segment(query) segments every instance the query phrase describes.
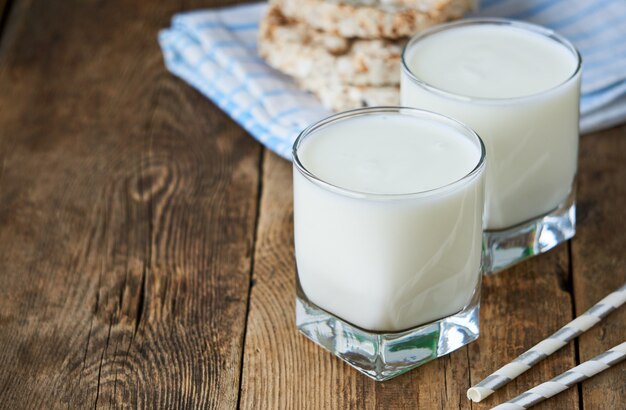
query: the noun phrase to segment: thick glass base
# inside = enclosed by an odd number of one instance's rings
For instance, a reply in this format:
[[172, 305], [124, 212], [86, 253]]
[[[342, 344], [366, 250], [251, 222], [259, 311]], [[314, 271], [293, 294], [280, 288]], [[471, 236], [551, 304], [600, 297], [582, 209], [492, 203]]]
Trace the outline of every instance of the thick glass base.
[[329, 313], [310, 302], [298, 284], [296, 303], [296, 324], [300, 332], [362, 373], [378, 381], [387, 380], [441, 356], [448, 354], [477, 339], [479, 334], [480, 280], [471, 300], [463, 310], [451, 316], [405, 331], [394, 333], [373, 332], [359, 328]]
[[491, 231], [485, 231], [483, 235], [483, 265], [485, 274], [493, 274], [533, 256], [541, 254], [570, 239], [575, 235], [576, 227], [576, 211], [575, 192], [572, 192], [565, 202], [553, 211], [545, 215], [505, 230]]

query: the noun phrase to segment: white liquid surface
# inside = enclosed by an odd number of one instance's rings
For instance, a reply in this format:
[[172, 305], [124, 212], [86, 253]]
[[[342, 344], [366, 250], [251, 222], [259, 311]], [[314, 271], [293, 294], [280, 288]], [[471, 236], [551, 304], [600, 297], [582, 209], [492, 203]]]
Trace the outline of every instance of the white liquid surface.
[[405, 56], [409, 68], [416, 77], [429, 85], [465, 98], [445, 95], [419, 85], [403, 69], [401, 92], [402, 105], [434, 111], [455, 118], [476, 130], [485, 143], [489, 160], [487, 170], [486, 229], [501, 229], [511, 227], [549, 212], [565, 201], [572, 187], [577, 168], [580, 83], [580, 72], [570, 79], [577, 67], [577, 59], [569, 49], [553, 40], [520, 28], [487, 24], [457, 27], [432, 34], [409, 46]]
[[[482, 170], [459, 183], [425, 195], [402, 197], [358, 197], [336, 192], [310, 180], [294, 167], [294, 213], [296, 258], [300, 282], [304, 292], [313, 303], [349, 322], [369, 330], [400, 331], [456, 313], [469, 302], [478, 282], [480, 271], [483, 188]], [[458, 181], [474, 169], [480, 160], [480, 146], [456, 129], [427, 120], [393, 114], [352, 118], [331, 124], [309, 135], [298, 149], [298, 156], [307, 170], [328, 183], [355, 191], [382, 194], [401, 194], [433, 189]]]
[[500, 99], [527, 96], [541, 92], [557, 86], [569, 78], [575, 70], [576, 60], [571, 52], [556, 42], [547, 40], [542, 36], [522, 30], [498, 26], [472, 26], [441, 32], [424, 39], [411, 48], [410, 68], [426, 83], [449, 92], [472, 97]]
[[347, 121], [335, 123], [316, 132], [315, 139], [305, 140], [301, 147], [300, 160], [306, 168], [321, 180], [342, 188], [365, 193], [382, 194], [403, 194], [427, 191], [447, 185], [464, 177], [476, 166], [480, 158], [480, 153], [473, 142], [460, 136], [448, 127], [437, 123], [424, 121], [410, 116], [388, 115], [384, 116], [356, 117]]

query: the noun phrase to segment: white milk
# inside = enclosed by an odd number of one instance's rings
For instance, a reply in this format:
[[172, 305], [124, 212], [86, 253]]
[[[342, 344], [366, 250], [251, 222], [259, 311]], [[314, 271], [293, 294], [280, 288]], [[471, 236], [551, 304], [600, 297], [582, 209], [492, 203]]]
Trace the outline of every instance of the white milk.
[[[490, 160], [487, 171], [486, 229], [499, 229], [510, 227], [553, 210], [566, 199], [571, 190], [577, 169], [580, 74], [577, 70], [578, 58], [574, 51], [553, 39], [529, 30], [507, 25], [464, 23], [426, 36], [410, 43], [405, 52], [405, 66], [402, 75], [401, 99], [403, 105], [430, 110], [455, 118], [476, 130], [485, 143]], [[421, 85], [407, 73], [407, 67], [417, 79], [429, 86]]]
[[295, 245], [298, 275], [304, 292], [313, 303], [351, 323], [369, 330], [394, 331], [406, 329], [456, 313], [468, 303], [477, 285], [480, 273], [482, 214], [483, 206], [483, 166], [466, 178], [480, 163], [481, 149], [477, 138], [455, 122], [439, 123], [432, 119], [442, 117], [429, 114], [424, 118], [390, 112], [349, 118], [323, 126], [304, 138], [298, 148], [297, 156], [304, 168], [319, 180], [313, 180], [294, 166], [294, 205]]

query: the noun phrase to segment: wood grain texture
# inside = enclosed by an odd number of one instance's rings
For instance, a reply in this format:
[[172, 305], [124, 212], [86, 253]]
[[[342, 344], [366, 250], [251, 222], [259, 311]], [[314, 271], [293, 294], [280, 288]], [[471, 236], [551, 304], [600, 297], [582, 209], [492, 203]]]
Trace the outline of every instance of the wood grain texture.
[[[473, 384], [478, 382], [560, 328], [573, 318], [572, 296], [568, 285], [569, 271], [569, 257], [567, 244], [561, 244], [556, 248], [541, 256], [526, 261], [494, 276], [488, 277], [483, 281], [483, 291], [481, 303], [481, 336], [477, 343], [469, 345], [472, 374], [471, 380]], [[487, 409], [512, 398], [576, 365], [574, 344], [570, 344], [531, 369], [482, 402], [473, 405], [473, 409]], [[564, 393], [535, 407], [537, 409], [578, 409], [578, 392], [573, 388]]]
[[273, 408], [301, 408], [306, 405], [310, 408], [364, 408], [366, 398], [363, 392], [367, 386], [371, 387], [375, 384], [357, 374], [337, 359], [322, 351], [299, 335], [295, 328], [293, 234], [291, 164], [271, 153], [265, 153], [263, 187], [255, 253], [255, 264], [244, 355], [241, 406], [246, 409]]
[[[622, 126], [607, 131], [583, 137], [581, 143], [578, 203], [578, 225], [577, 234], [572, 243], [573, 279], [577, 315], [582, 313], [613, 290], [626, 282], [626, 127]], [[622, 363], [581, 384], [584, 409], [626, 409], [626, 364]], [[580, 360], [585, 361], [626, 340], [626, 305], [614, 313], [581, 337], [579, 343]]]
[[[430, 409], [439, 408], [488, 408], [517, 394], [575, 365], [573, 345], [555, 355], [482, 404], [472, 406], [464, 395], [467, 388], [557, 329], [572, 318], [571, 296], [565, 285], [569, 272], [567, 244], [542, 257], [531, 260], [497, 276], [485, 279], [481, 319], [482, 333], [478, 342], [390, 381], [377, 383], [362, 375], [297, 333], [294, 322], [295, 279], [293, 245], [291, 164], [268, 152], [265, 157], [261, 205], [255, 254], [254, 285], [251, 291], [250, 309], [245, 345], [241, 403], [243, 408], [389, 408], [393, 409], [410, 408]], [[572, 390], [537, 408], [573, 409], [578, 407], [577, 392]]]
[[155, 34], [183, 4], [175, 1], [53, 2], [42, 0], [22, 4], [6, 36], [0, 66], [0, 133], [2, 160], [0, 190], [0, 408], [83, 408], [87, 407], [198, 408], [236, 407], [238, 397], [241, 353], [245, 324], [258, 190], [260, 147], [207, 100], [165, 71]]

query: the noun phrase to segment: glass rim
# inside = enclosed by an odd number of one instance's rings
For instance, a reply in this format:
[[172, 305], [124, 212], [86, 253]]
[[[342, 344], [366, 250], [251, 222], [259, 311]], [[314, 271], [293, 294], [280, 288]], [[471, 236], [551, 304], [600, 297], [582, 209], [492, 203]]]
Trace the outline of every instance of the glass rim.
[[[486, 149], [483, 141], [475, 131], [466, 125], [450, 117], [430, 111], [415, 108], [399, 106], [379, 106], [373, 107], [359, 108], [338, 113], [330, 116], [310, 125], [299, 134], [292, 147], [292, 158], [294, 165], [303, 176], [313, 183], [327, 190], [341, 195], [359, 199], [391, 200], [396, 199], [413, 199], [428, 196], [449, 190], [475, 177], [485, 168]], [[390, 114], [409, 115], [417, 118], [434, 120], [440, 124], [451, 126], [466, 137], [470, 137], [480, 151], [480, 157], [474, 167], [463, 176], [447, 184], [426, 190], [404, 193], [376, 193], [364, 192], [338, 186], [324, 180], [313, 173], [302, 163], [298, 154], [300, 146], [305, 139], [323, 127], [352, 118], [378, 114]]]
[[[564, 86], [578, 76], [582, 68], [582, 57], [579, 51], [568, 39], [552, 30], [536, 24], [503, 18], [487, 17], [469, 18], [438, 25], [414, 35], [404, 46], [401, 55], [402, 72], [406, 74], [413, 83], [432, 92], [454, 100], [469, 102], [497, 103], [510, 102], [515, 102], [533, 98], [549, 93]], [[576, 67], [572, 74], [555, 86], [527, 95], [502, 98], [491, 98], [470, 96], [448, 91], [433, 85], [419, 78], [409, 67], [407, 63], [407, 55], [411, 47], [420, 41], [437, 33], [465, 26], [478, 26], [481, 25], [508, 26], [534, 33], [557, 43], [566, 48], [574, 57], [576, 61]]]

